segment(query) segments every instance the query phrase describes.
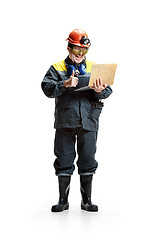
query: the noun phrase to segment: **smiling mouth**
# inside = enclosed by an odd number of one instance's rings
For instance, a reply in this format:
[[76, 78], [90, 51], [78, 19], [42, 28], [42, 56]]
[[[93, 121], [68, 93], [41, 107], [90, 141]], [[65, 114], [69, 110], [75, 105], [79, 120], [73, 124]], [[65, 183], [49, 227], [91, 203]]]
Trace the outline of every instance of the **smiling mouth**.
[[75, 57], [79, 59], [83, 57], [83, 55], [75, 55]]

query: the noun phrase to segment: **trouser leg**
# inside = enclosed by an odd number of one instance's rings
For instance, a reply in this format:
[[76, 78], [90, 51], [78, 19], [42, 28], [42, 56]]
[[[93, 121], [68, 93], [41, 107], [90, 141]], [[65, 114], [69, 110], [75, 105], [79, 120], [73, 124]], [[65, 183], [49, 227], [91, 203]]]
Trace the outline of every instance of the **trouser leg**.
[[74, 160], [76, 155], [75, 148], [75, 142], [76, 140], [75, 131], [71, 129], [56, 129], [54, 147], [54, 152], [56, 157], [57, 157], [54, 163], [54, 166], [56, 171], [56, 175], [61, 176], [68, 176], [72, 175], [75, 168], [74, 164]]
[[88, 131], [84, 129], [80, 129], [80, 130], [77, 135], [77, 145], [78, 159], [77, 163], [78, 169], [78, 173], [81, 175], [89, 175], [94, 174], [98, 166], [98, 164], [96, 160], [95, 159], [96, 148], [97, 138], [97, 132], [94, 132]]
[[97, 132], [92, 132], [81, 129], [78, 134], [77, 137], [77, 145], [78, 159], [77, 163], [78, 167], [78, 172], [80, 175], [80, 189], [82, 197], [81, 205], [81, 209], [88, 211], [94, 212], [98, 211], [98, 207], [99, 206], [92, 204], [91, 198], [92, 182], [93, 176], [98, 166], [97, 160], [96, 162], [95, 157], [96, 150], [97, 136]]

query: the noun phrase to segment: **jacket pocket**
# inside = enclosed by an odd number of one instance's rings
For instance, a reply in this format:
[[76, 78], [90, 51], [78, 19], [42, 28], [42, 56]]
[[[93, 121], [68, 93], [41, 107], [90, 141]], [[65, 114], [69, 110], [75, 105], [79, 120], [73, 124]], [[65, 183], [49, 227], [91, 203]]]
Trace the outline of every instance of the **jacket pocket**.
[[73, 121], [73, 113], [72, 104], [70, 103], [65, 102], [67, 103], [59, 104], [57, 105], [55, 111], [55, 115], [56, 121], [60, 123], [71, 122]]
[[64, 102], [60, 101], [56, 104], [56, 109], [68, 109], [72, 107], [72, 103], [70, 102], [65, 101], [67, 102], [62, 101]]
[[94, 102], [94, 100], [91, 104], [91, 109], [89, 117], [90, 118], [97, 120], [98, 120], [101, 113], [102, 109], [104, 105], [104, 103], [102, 102]]

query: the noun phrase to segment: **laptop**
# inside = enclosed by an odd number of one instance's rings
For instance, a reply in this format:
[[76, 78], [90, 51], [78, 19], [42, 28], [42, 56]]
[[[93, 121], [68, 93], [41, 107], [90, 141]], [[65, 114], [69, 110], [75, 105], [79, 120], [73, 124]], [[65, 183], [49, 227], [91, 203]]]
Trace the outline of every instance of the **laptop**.
[[93, 84], [96, 80], [97, 79], [101, 78], [102, 79], [102, 83], [104, 84], [106, 83], [108, 85], [113, 85], [114, 81], [115, 74], [117, 66], [117, 64], [94, 64], [92, 67], [91, 71], [91, 75], [90, 80], [88, 86], [82, 87], [74, 90], [76, 91], [80, 91], [89, 90], [93, 85]]

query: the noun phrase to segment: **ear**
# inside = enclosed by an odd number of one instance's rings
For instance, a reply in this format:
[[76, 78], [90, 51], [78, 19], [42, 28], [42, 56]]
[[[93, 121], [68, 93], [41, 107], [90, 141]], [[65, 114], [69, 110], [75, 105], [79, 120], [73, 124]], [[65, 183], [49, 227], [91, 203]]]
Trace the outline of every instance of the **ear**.
[[70, 51], [70, 49], [67, 45], [67, 49], [69, 53]]

